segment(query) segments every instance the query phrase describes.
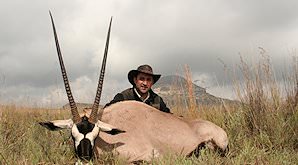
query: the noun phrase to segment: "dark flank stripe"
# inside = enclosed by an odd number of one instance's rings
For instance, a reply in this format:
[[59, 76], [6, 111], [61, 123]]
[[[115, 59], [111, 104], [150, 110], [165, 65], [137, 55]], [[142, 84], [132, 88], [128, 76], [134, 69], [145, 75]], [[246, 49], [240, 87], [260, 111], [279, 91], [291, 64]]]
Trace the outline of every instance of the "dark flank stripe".
[[44, 127], [45, 127], [50, 130], [53, 131], [60, 130], [61, 128], [56, 126], [51, 122], [39, 122], [39, 124], [43, 126]]

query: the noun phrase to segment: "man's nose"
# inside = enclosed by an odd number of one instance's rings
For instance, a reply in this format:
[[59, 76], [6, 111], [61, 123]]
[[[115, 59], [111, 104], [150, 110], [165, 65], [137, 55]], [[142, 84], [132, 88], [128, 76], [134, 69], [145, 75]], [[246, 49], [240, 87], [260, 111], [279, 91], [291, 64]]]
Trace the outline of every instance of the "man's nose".
[[147, 85], [148, 83], [147, 79], [146, 81], [145, 79], [143, 82], [143, 85]]

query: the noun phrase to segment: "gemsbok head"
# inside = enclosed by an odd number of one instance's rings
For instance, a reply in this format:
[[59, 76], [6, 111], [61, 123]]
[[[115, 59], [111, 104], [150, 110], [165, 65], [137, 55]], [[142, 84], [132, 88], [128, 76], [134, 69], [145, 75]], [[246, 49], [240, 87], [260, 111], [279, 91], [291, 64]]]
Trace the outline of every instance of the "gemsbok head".
[[52, 24], [57, 52], [61, 69], [62, 74], [65, 87], [70, 106], [72, 117], [72, 119], [66, 120], [58, 120], [46, 122], [40, 122], [39, 124], [51, 130], [65, 129], [71, 129], [71, 133], [74, 144], [76, 155], [81, 159], [86, 160], [90, 160], [93, 156], [93, 149], [95, 144], [95, 140], [98, 136], [99, 132], [102, 131], [113, 135], [118, 133], [125, 132], [115, 128], [111, 125], [104, 123], [97, 119], [97, 115], [102, 89], [105, 69], [108, 51], [109, 42], [112, 20], [111, 18], [108, 30], [102, 65], [95, 99], [90, 116], [84, 115], [85, 116], [80, 116], [75, 102], [72, 94], [66, 71], [63, 61], [61, 50], [59, 44], [55, 26], [53, 18], [51, 12], [49, 12]]

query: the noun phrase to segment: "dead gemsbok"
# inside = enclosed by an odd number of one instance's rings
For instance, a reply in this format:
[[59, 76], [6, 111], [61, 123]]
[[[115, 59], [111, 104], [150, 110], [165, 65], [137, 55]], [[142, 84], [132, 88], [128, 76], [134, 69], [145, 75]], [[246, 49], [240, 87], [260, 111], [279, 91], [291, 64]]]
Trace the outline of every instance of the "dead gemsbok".
[[107, 56], [111, 26], [111, 19], [108, 32], [104, 54], [95, 100], [91, 112], [80, 116], [71, 92], [63, 62], [56, 32], [52, 16], [51, 17], [55, 39], [59, 60], [68, 99], [71, 107], [72, 119], [66, 120], [58, 120], [39, 123], [43, 126], [51, 130], [56, 130], [65, 128], [70, 129], [74, 142], [75, 149], [77, 156], [81, 159], [85, 159], [90, 160], [93, 156], [93, 151], [99, 155], [103, 152], [112, 152], [117, 154], [121, 157], [127, 158], [129, 162], [142, 161], [150, 161], [154, 157], [161, 157], [166, 153], [173, 153], [187, 155], [194, 154], [203, 144], [212, 149], [216, 148], [225, 151], [228, 145], [228, 140], [226, 132], [218, 126], [208, 121], [202, 120], [185, 121], [171, 114], [165, 113], [143, 103], [135, 101], [125, 101], [116, 103], [106, 108], [98, 115], [98, 109], [101, 93]]

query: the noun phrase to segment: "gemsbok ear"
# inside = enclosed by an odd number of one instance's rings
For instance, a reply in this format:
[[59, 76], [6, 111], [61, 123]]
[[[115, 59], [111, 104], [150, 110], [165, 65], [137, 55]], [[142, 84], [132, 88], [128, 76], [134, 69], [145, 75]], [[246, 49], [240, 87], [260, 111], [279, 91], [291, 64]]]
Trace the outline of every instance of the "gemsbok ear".
[[100, 129], [102, 131], [109, 134], [114, 135], [121, 133], [125, 133], [125, 131], [119, 129], [109, 124], [103, 122], [99, 120], [98, 120], [96, 124]]
[[57, 120], [45, 122], [39, 122], [40, 125], [52, 131], [56, 131], [62, 129], [71, 129], [73, 125], [74, 124], [72, 119], [69, 119], [65, 120]]

